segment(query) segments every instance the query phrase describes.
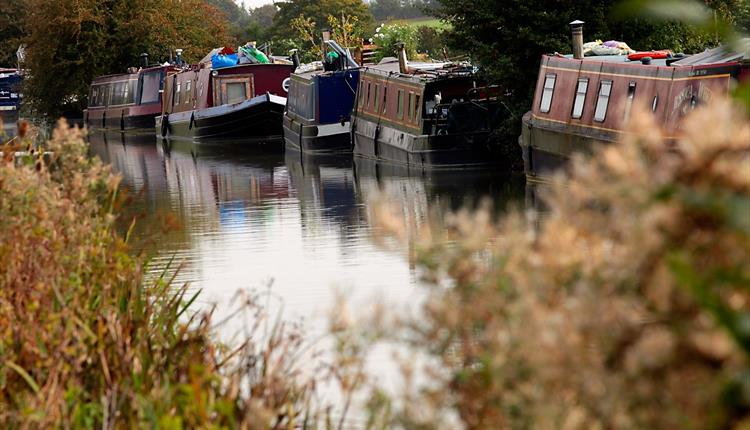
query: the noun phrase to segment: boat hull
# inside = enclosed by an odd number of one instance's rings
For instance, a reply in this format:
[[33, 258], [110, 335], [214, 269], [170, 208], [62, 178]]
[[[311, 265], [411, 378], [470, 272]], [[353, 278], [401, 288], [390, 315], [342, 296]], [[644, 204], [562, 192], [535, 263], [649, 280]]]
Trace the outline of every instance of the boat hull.
[[493, 133], [488, 131], [456, 134], [434, 135], [415, 135], [387, 126], [374, 124], [368, 121], [357, 120], [353, 127], [354, 155], [387, 162], [422, 168], [462, 168], [481, 167], [502, 164], [504, 158], [500, 152]]
[[303, 124], [286, 114], [283, 120], [283, 134], [286, 147], [306, 153], [351, 153], [352, 149], [350, 127], [350, 123], [347, 121], [340, 123], [317, 125]]
[[596, 146], [613, 142], [616, 138], [617, 134], [599, 134], [595, 136], [574, 132], [571, 128], [565, 129], [557, 127], [552, 123], [548, 124], [534, 120], [530, 112], [522, 118], [522, 133], [519, 137], [519, 144], [521, 148], [525, 174], [529, 180], [543, 181], [547, 180], [557, 171], [566, 167], [572, 155], [576, 153], [591, 154]]
[[156, 117], [156, 127], [157, 135], [171, 139], [194, 139], [198, 142], [210, 143], [215, 142], [280, 143], [282, 134], [282, 120], [285, 98], [266, 94], [258, 96], [244, 102], [231, 105], [224, 105], [205, 109], [171, 114], [165, 117]]

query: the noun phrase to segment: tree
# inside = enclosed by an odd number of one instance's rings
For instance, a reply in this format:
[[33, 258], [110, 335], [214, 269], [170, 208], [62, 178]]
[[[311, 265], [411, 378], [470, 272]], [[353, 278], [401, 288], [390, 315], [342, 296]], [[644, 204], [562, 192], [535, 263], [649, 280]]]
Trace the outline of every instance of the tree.
[[26, 33], [22, 25], [25, 13], [24, 0], [3, 0], [0, 4], [0, 67], [14, 67], [17, 61], [16, 56], [16, 52], [22, 40]]
[[278, 10], [274, 4], [268, 4], [249, 10], [249, 17], [242, 34], [244, 36], [243, 40], [256, 40], [258, 41], [267, 39], [270, 34], [273, 27], [273, 20]]
[[29, 12], [25, 25], [29, 32], [26, 65], [30, 71], [25, 90], [25, 99], [39, 116], [54, 117], [64, 115], [77, 116], [86, 105], [89, 85], [92, 79], [99, 75], [124, 72], [127, 67], [137, 65], [140, 53], [147, 52], [153, 61], [165, 61], [176, 48], [183, 48], [186, 61], [197, 61], [211, 49], [229, 41], [222, 13], [202, 0], [28, 0]]
[[288, 38], [288, 31], [293, 20], [301, 16], [309, 19], [315, 23], [315, 30], [319, 33], [328, 28], [328, 15], [355, 17], [363, 29], [363, 34], [371, 34], [375, 26], [373, 17], [367, 5], [361, 0], [292, 0], [287, 2], [277, 3], [279, 9], [277, 14], [273, 17], [274, 36], [278, 38]]

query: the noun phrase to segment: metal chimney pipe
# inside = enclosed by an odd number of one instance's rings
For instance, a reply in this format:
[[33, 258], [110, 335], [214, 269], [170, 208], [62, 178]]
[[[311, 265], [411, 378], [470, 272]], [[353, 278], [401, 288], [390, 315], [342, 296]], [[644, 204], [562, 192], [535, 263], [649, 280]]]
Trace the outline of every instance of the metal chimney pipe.
[[398, 52], [399, 71], [404, 74], [409, 73], [408, 65], [408, 61], [405, 49], [405, 44], [402, 42], [397, 42], [396, 45]]
[[584, 22], [579, 20], [575, 20], [569, 24], [571, 28], [572, 32], [573, 57], [576, 59], [583, 59], [583, 36], [582, 29]]
[[143, 53], [141, 54], [140, 55], [141, 61], [141, 65], [143, 68], [147, 68], [149, 65], [149, 57], [147, 53]]

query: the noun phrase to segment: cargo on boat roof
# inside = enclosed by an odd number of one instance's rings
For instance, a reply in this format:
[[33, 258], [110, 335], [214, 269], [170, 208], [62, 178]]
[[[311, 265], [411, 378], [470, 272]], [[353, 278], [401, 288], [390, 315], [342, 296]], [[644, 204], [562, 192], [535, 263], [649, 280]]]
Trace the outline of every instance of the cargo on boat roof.
[[476, 75], [476, 69], [468, 64], [440, 63], [409, 63], [401, 46], [398, 59], [386, 58], [377, 65], [361, 69], [357, 100], [353, 113], [352, 134], [355, 155], [423, 168], [480, 166], [505, 162], [502, 146], [497, 140], [495, 131], [507, 113], [497, 98], [500, 89], [485, 86]]

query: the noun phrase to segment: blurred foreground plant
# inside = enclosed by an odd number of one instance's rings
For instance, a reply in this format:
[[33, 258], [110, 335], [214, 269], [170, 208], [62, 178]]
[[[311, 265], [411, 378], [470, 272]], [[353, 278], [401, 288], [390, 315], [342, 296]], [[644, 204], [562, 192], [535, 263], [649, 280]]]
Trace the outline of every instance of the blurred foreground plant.
[[[427, 382], [394, 403], [402, 406], [390, 415], [389, 425], [410, 428], [601, 428], [624, 429], [657, 428], [750, 428], [750, 133], [750, 121], [744, 109], [725, 99], [698, 109], [684, 123], [683, 137], [672, 143], [661, 136], [650, 114], [637, 115], [629, 130], [644, 130], [642, 134], [625, 135], [620, 143], [601, 148], [591, 159], [575, 158], [568, 177], [559, 174], [545, 191], [549, 211], [539, 223], [529, 223], [521, 212], [512, 213], [496, 225], [487, 211], [457, 213], [440, 228], [411, 233], [397, 209], [382, 204], [378, 218], [380, 225], [399, 237], [409, 236], [418, 243], [416, 257], [433, 287], [422, 317], [399, 329], [417, 349], [437, 362], [423, 369]], [[453, 411], [458, 422], [441, 421], [445, 415], [425, 411]]]
[[249, 429], [292, 428], [314, 418], [310, 404], [314, 380], [296, 366], [305, 347], [301, 332], [280, 323], [270, 323], [251, 297], [240, 308], [252, 312], [254, 322], [244, 343], [231, 349], [215, 340], [211, 327], [211, 314], [197, 314], [188, 309], [196, 295], [189, 296], [187, 286], [175, 286], [165, 275], [150, 282], [144, 281], [144, 263], [129, 253], [125, 238], [116, 235], [115, 222], [119, 178], [97, 160], [88, 158], [82, 132], [61, 122], [43, 153], [28, 146], [22, 159], [14, 159], [14, 148], [4, 147], [0, 171], [0, 390], [0, 425], [4, 428], [241, 428]]

